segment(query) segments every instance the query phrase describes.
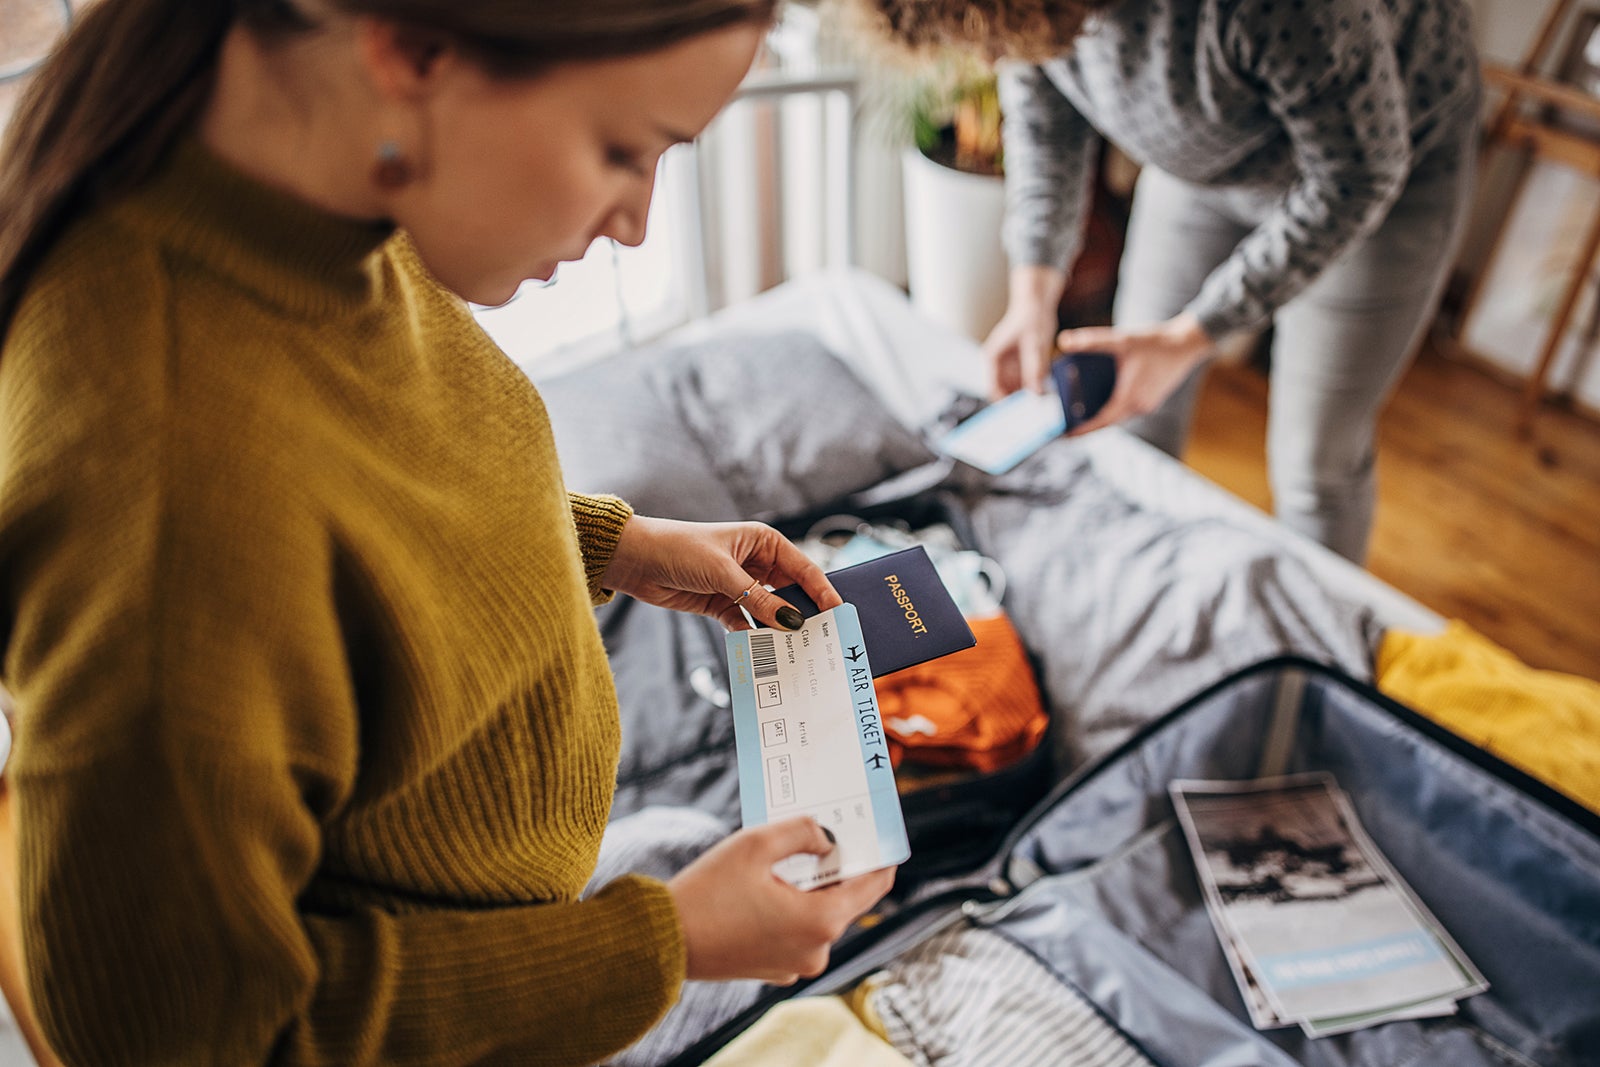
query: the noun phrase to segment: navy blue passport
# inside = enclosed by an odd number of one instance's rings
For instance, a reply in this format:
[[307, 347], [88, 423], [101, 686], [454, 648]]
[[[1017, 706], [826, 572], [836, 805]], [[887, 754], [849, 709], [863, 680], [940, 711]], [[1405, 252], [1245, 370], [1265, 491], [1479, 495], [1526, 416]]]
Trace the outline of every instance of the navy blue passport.
[[[827, 573], [830, 580], [844, 601], [855, 606], [874, 678], [976, 645], [976, 639], [923, 547], [916, 546]], [[819, 613], [819, 608], [797, 584], [775, 590], [775, 594], [791, 603], [808, 618]]]

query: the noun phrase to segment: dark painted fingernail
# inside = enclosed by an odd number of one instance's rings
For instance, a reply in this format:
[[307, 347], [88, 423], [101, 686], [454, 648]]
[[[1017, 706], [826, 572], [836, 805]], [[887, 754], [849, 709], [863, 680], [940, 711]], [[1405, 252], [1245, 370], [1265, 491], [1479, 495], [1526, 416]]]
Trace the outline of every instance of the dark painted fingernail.
[[796, 631], [803, 627], [805, 621], [804, 617], [798, 609], [792, 606], [787, 605], [778, 609], [776, 613], [776, 620], [780, 626], [791, 631]]
[[827, 839], [830, 845], [835, 846], [837, 845], [837, 839], [833, 832], [826, 826], [820, 826], [821, 831]]

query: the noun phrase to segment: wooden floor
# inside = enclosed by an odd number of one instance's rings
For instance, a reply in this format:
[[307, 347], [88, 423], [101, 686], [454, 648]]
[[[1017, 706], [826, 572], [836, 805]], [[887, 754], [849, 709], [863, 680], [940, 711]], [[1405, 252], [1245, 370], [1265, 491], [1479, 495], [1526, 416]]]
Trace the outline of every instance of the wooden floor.
[[[1519, 439], [1513, 431], [1517, 392], [1478, 369], [1443, 357], [1428, 346], [1407, 374], [1380, 423], [1378, 512], [1367, 565], [1376, 575], [1444, 616], [1461, 619], [1532, 665], [1600, 678], [1600, 423], [1560, 409], [1542, 408], [1530, 440]], [[1264, 463], [1266, 377], [1250, 365], [1218, 364], [1206, 381], [1187, 458], [1194, 468], [1258, 507], [1271, 508]]]

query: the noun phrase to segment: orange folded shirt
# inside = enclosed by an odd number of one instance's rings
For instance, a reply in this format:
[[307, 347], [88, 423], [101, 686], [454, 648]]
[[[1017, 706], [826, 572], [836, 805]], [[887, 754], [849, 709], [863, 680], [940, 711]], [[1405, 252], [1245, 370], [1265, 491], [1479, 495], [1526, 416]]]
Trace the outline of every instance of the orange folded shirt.
[[887, 675], [876, 680], [876, 690], [893, 762], [898, 767], [903, 759], [922, 766], [961, 767], [987, 772], [1011, 765], [1036, 747], [1046, 731], [1049, 720], [1025, 648], [1006, 614], [1002, 613], [968, 620], [977, 641], [976, 646]]

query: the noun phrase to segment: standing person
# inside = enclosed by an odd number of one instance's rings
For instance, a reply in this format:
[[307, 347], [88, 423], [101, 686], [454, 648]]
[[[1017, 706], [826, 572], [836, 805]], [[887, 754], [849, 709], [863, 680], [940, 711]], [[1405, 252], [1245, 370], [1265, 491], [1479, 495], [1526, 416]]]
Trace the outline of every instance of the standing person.
[[771, 875], [779, 857], [831, 848], [818, 824], [802, 819], [735, 833], [667, 884], [627, 877], [582, 900], [608, 815], [618, 754], [617, 704], [590, 603], [615, 591], [740, 626], [739, 605], [781, 625], [784, 606], [761, 585], [797, 581], [826, 607], [840, 602], [819, 569], [765, 525], [677, 523], [634, 516], [620, 500], [566, 491], [540, 396], [474, 324], [464, 301], [498, 303], [602, 236], [640, 242], [660, 153], [703, 129], [746, 73], [772, 15], [772, 0], [234, 0], [98, 0], [29, 88], [0, 164], [0, 674], [17, 699], [17, 742], [8, 774], [18, 808], [21, 904], [29, 985], [49, 1041], [69, 1063], [586, 1064], [630, 1043], [674, 1000], [685, 977], [787, 980], [822, 969], [831, 941], [889, 888], [885, 871], [806, 895]]
[[[984, 344], [996, 395], [1024, 387], [1042, 389], [1053, 352], [1108, 350], [1118, 359], [1118, 385], [1103, 411], [1083, 432], [1119, 421], [1173, 456], [1181, 455], [1205, 362], [1224, 335], [1274, 322], [1267, 454], [1275, 509], [1285, 523], [1355, 561], [1365, 557], [1375, 495], [1373, 464], [1376, 416], [1420, 340], [1437, 304], [1470, 204], [1480, 78], [1463, 0], [993, 0], [978, 5], [935, 0], [858, 0], [891, 38], [914, 47], [954, 46], [1009, 60], [1001, 72], [1007, 202], [1004, 241], [1011, 264], [1008, 311]], [[1097, 134], [1141, 164], [1111, 327], [1057, 332], [1056, 310], [1079, 247]]]

